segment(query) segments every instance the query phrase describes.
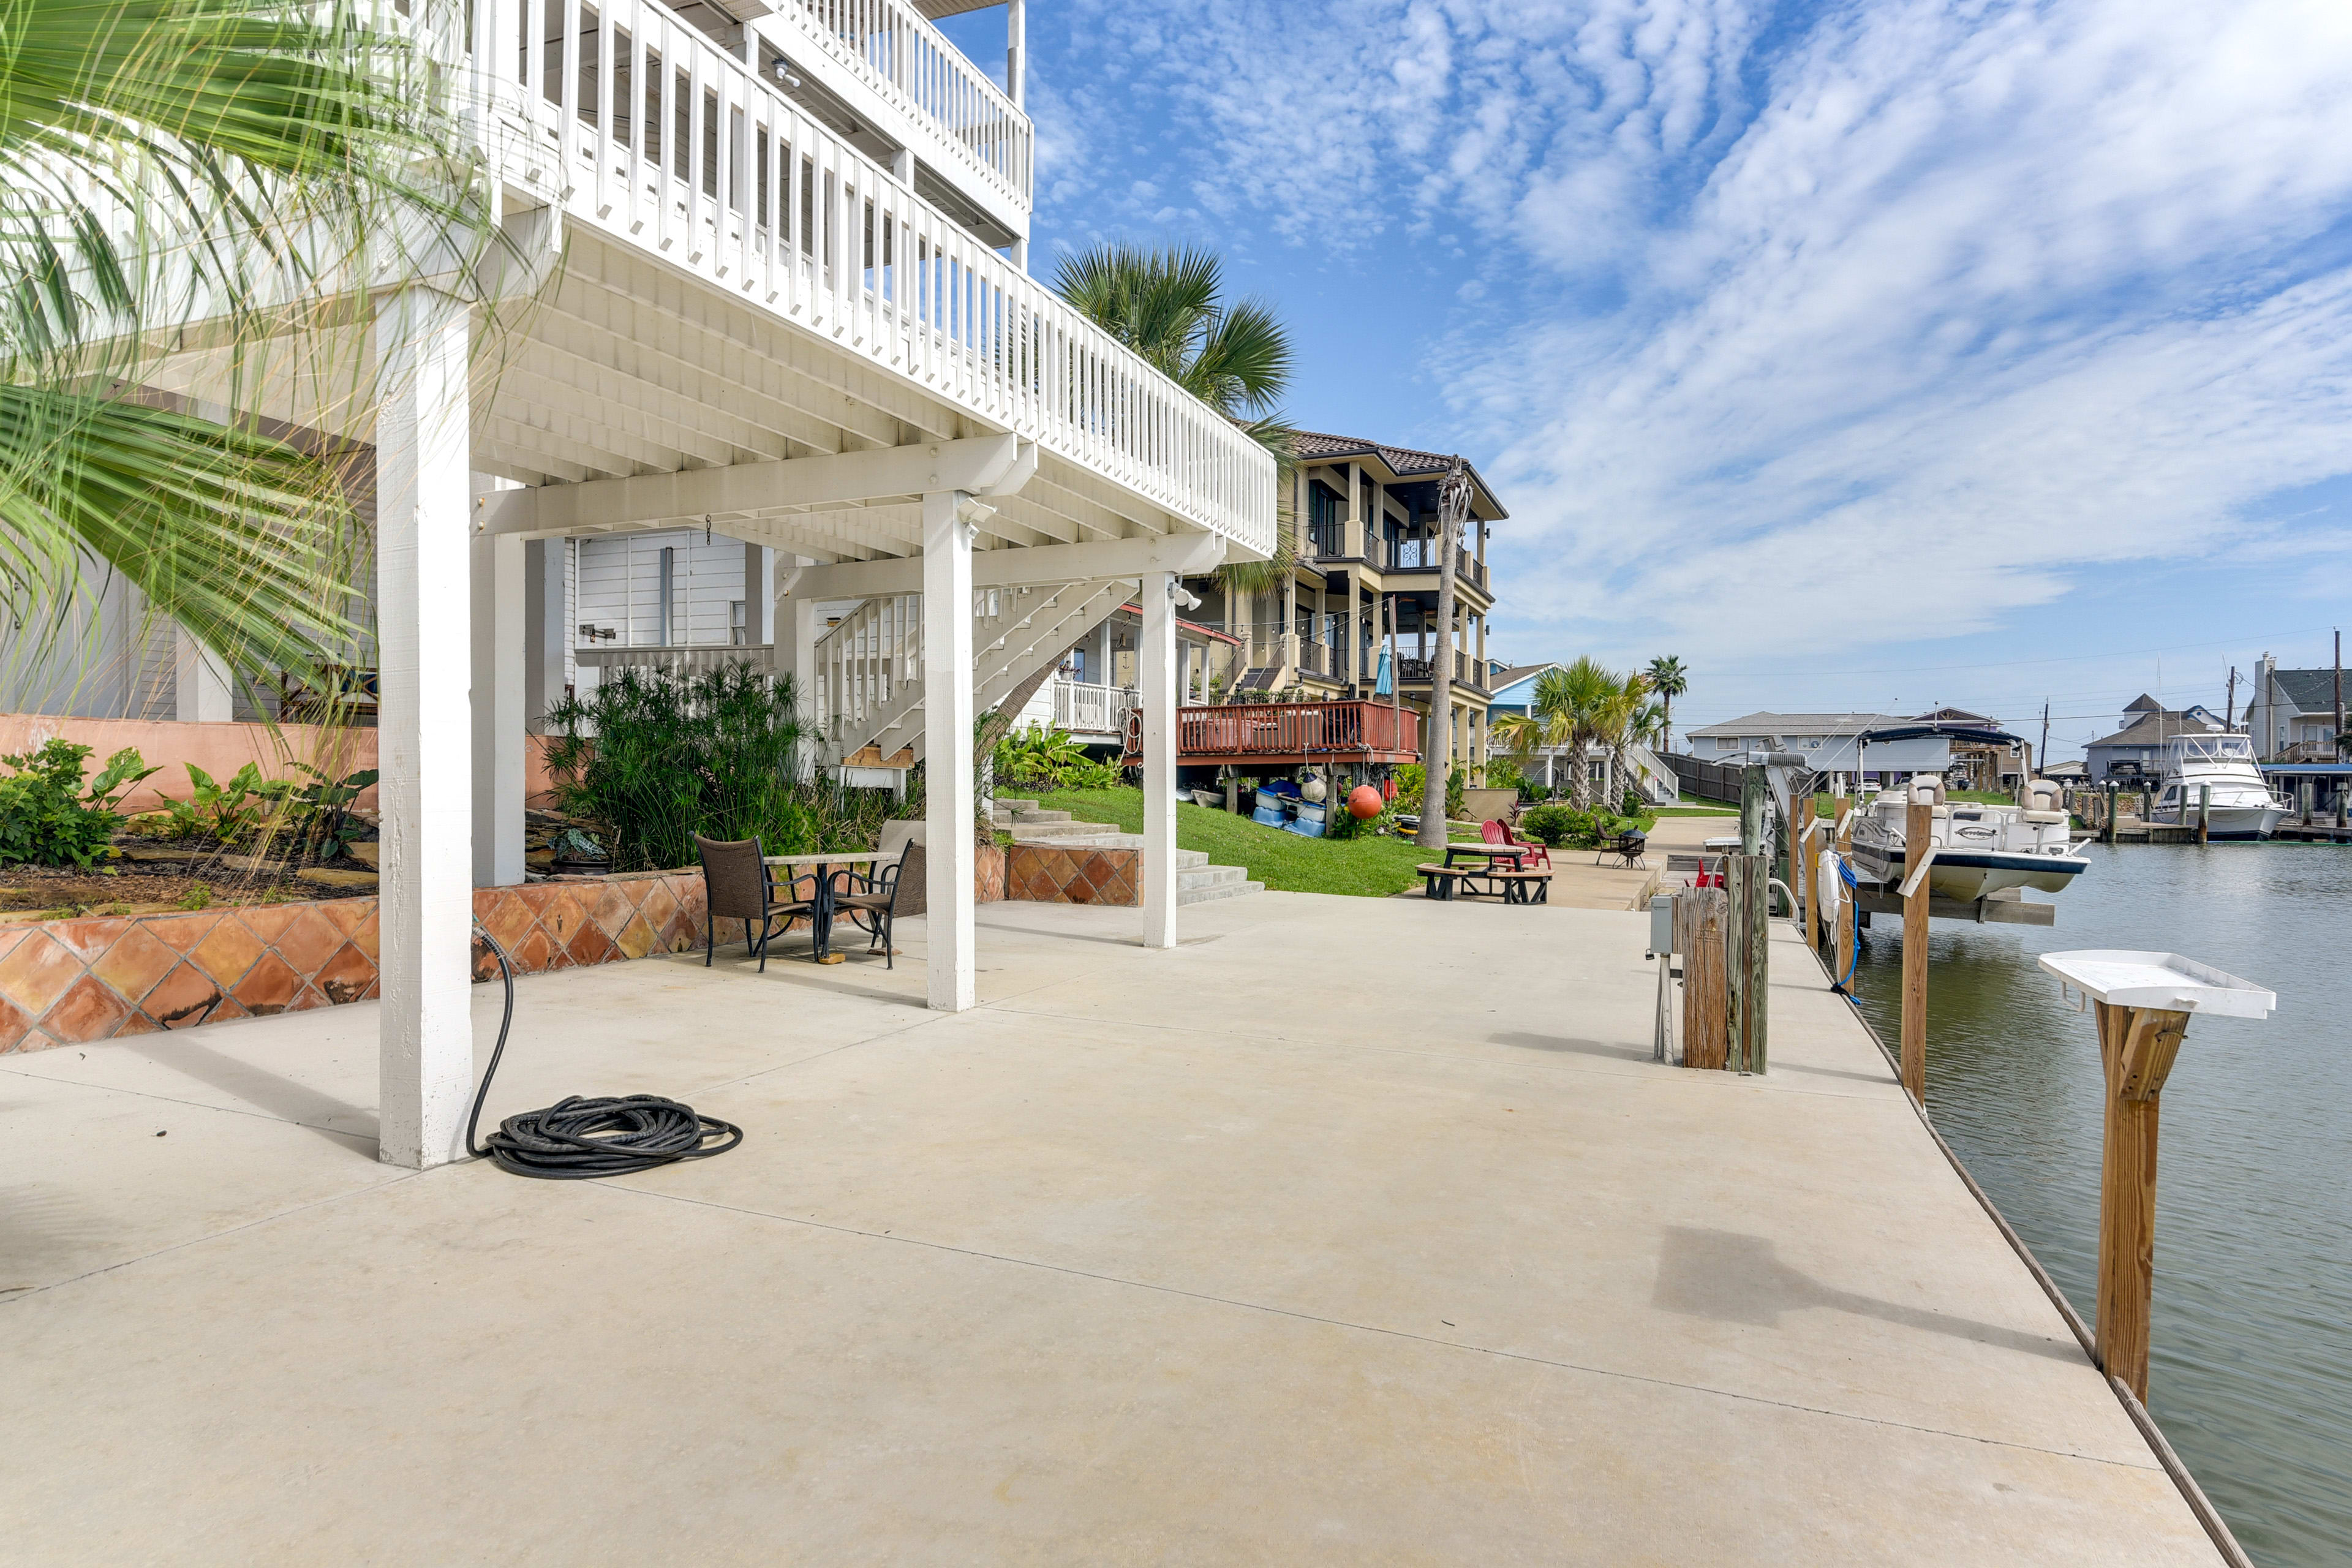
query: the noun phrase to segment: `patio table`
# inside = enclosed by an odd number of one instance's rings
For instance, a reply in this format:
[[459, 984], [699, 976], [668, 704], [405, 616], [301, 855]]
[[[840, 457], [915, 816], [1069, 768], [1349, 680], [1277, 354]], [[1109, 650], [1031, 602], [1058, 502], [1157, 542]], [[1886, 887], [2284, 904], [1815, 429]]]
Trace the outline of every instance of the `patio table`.
[[896, 852], [870, 851], [827, 852], [788, 856], [763, 856], [763, 863], [769, 866], [791, 868], [814, 867], [817, 886], [812, 914], [813, 962], [827, 964], [843, 961], [829, 951], [829, 937], [834, 910], [833, 868], [896, 858]]

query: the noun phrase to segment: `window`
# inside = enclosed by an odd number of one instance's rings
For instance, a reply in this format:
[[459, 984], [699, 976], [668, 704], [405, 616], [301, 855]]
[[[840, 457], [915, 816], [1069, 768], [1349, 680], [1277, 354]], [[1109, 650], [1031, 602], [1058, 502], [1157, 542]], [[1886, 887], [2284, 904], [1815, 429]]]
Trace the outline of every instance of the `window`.
[[1345, 498], [1320, 479], [1310, 481], [1308, 488], [1308, 542], [1311, 552], [1319, 556], [1338, 556], [1344, 553]]

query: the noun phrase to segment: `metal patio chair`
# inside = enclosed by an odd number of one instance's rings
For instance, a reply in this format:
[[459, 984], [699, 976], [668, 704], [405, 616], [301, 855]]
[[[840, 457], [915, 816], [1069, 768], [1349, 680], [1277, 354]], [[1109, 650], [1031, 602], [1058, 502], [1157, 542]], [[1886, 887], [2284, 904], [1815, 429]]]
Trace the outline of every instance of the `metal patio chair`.
[[[740, 919], [744, 921], [747, 955], [758, 957], [763, 973], [769, 940], [789, 929], [793, 918], [815, 917], [817, 891], [814, 875], [787, 881], [784, 900], [778, 901], [772, 870], [763, 863], [761, 840], [723, 841], [708, 839], [698, 834], [695, 838], [706, 880], [706, 967], [711, 966], [715, 954], [715, 930], [719, 919]], [[807, 898], [799, 897], [802, 881], [810, 884]]]

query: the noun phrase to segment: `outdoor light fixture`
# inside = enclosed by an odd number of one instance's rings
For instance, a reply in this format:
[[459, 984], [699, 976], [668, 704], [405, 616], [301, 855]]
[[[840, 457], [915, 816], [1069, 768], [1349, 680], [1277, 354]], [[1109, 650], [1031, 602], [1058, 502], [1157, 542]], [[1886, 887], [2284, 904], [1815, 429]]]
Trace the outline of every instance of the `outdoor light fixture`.
[[785, 58], [779, 56], [772, 64], [773, 75], [780, 83], [789, 88], [796, 89], [802, 86], [801, 79], [793, 73], [789, 62]]

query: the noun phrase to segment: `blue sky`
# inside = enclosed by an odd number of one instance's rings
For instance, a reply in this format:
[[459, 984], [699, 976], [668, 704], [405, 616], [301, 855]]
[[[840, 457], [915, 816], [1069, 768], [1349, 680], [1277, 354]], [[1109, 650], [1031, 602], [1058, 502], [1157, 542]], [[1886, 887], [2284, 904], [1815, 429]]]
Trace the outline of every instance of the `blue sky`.
[[[2322, 664], [2352, 580], [2352, 14], [2340, 0], [2174, 0], [1774, 5], [1729, 0], [1030, 0], [1031, 100], [1041, 140], [1034, 270], [1050, 274], [1053, 250], [1112, 237], [1207, 243], [1228, 257], [1234, 288], [1274, 301], [1302, 353], [1289, 412], [1297, 424], [1470, 455], [1513, 510], [1493, 542], [1503, 576], [1489, 647], [1513, 659], [1678, 654], [1695, 673], [1677, 723], [1781, 709], [1975, 707], [2032, 733], [2049, 699], [2053, 757], [2077, 750], [2141, 689], [2220, 705], [2226, 671], [2266, 652]], [[1002, 62], [1002, 12], [949, 24], [975, 59]]]

